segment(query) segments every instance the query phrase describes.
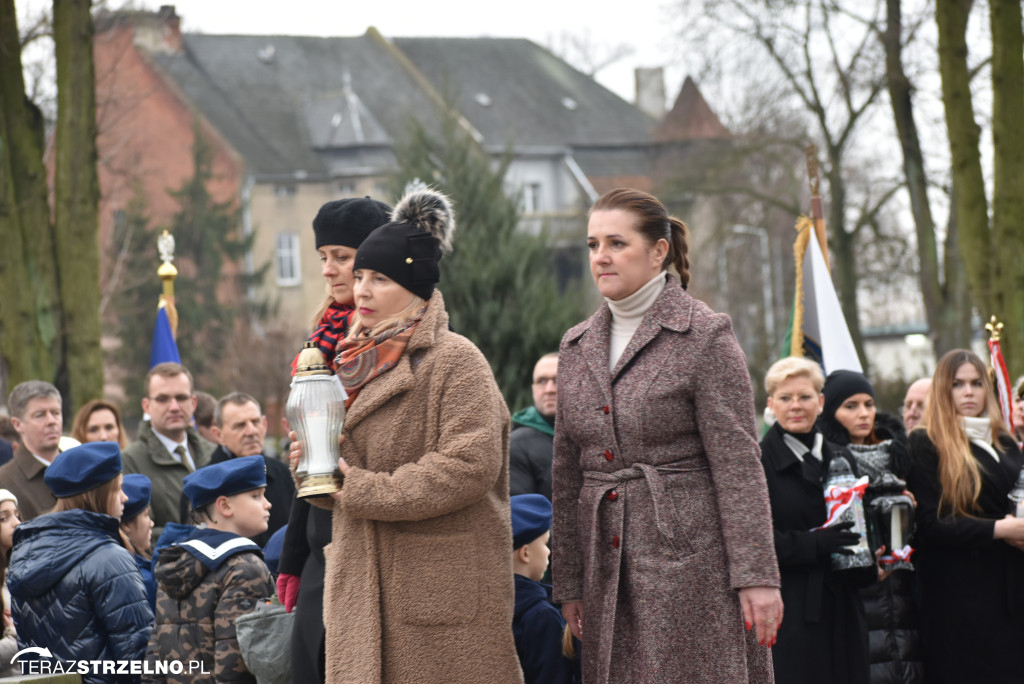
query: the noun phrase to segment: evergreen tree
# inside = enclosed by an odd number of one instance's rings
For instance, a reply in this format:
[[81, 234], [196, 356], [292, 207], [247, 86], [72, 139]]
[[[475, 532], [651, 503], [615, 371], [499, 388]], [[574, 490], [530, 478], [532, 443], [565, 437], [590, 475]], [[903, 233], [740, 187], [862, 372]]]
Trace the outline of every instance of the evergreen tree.
[[400, 197], [406, 184], [419, 178], [452, 198], [456, 220], [453, 253], [443, 258], [438, 288], [442, 291], [453, 329], [473, 341], [487, 358], [511, 411], [532, 405], [530, 386], [533, 366], [542, 354], [556, 350], [564, 332], [583, 318], [581, 299], [573, 285], [561, 293], [555, 275], [555, 256], [544, 231], [538, 236], [520, 230], [520, 196], [508, 194], [505, 179], [511, 157], [507, 154], [495, 165], [452, 114], [443, 121], [439, 135], [431, 134], [420, 123], [411, 123], [409, 137], [394, 146], [399, 168], [394, 180], [393, 196]]
[[141, 407], [136, 399], [143, 395], [142, 381], [148, 369], [153, 333], [161, 284], [155, 273], [159, 262], [156, 231], [150, 229], [150, 218], [141, 185], [137, 184], [132, 198], [125, 209], [116, 213], [107, 259], [112, 266], [106, 294], [101, 305], [101, 320], [115, 331], [120, 344], [106, 353], [106, 364], [111, 381], [122, 385], [129, 400], [122, 408], [126, 425], [141, 417]]
[[213, 150], [196, 123], [193, 148], [194, 175], [170, 193], [181, 206], [168, 227], [176, 242], [176, 263], [180, 274], [174, 285], [178, 314], [178, 346], [183, 362], [207, 391], [215, 394], [226, 377], [217, 369], [232, 360], [228, 356], [235, 353], [235, 325], [239, 313], [254, 313], [246, 307], [239, 311], [238, 303], [245, 303], [248, 287], [261, 281], [266, 270], [266, 265], [252, 275], [245, 274], [242, 268], [243, 259], [252, 246], [254, 235], [242, 236], [241, 211], [234, 200], [215, 202], [207, 189], [212, 177]]

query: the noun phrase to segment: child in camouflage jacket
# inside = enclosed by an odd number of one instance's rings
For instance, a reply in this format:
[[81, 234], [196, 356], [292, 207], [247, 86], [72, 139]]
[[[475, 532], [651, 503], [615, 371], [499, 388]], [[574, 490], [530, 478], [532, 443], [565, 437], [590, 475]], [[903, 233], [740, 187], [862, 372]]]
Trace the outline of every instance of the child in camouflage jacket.
[[[241, 658], [234, 622], [238, 616], [252, 610], [260, 599], [275, 595], [274, 580], [263, 560], [260, 548], [247, 538], [266, 530], [270, 506], [265, 497], [265, 464], [261, 455], [234, 459], [199, 469], [185, 478], [184, 488], [200, 526], [190, 530], [182, 540], [158, 550], [155, 572], [158, 585], [155, 626], [147, 650], [147, 666], [143, 681], [206, 684], [216, 682], [256, 682]], [[181, 661], [183, 671], [178, 674], [164, 672], [175, 664], [169, 661]]]

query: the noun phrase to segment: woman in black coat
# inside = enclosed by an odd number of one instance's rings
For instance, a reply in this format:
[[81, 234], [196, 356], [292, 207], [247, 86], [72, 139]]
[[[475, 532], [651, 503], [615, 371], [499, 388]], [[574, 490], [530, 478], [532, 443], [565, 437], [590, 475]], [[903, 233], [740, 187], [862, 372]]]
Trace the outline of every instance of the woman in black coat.
[[[864, 375], [855, 371], [840, 370], [829, 374], [824, 387], [824, 408], [819, 420], [819, 426], [827, 441], [845, 448], [853, 458], [855, 467], [863, 475], [868, 475], [872, 486], [883, 474], [890, 473], [905, 481], [909, 470], [906, 434], [900, 421], [894, 416], [877, 412], [873, 387]], [[913, 572], [899, 571], [887, 575], [879, 582], [861, 590], [869, 632], [869, 657], [872, 684], [914, 684], [924, 681], [924, 668], [917, 610], [914, 600]], [[872, 493], [869, 487], [865, 502], [871, 502]]]
[[874, 580], [874, 571], [832, 571], [831, 554], [858, 542], [859, 536], [846, 525], [816, 530], [827, 520], [823, 478], [833, 457], [849, 455], [841, 449], [826, 442], [814, 422], [822, 407], [824, 378], [818, 365], [806, 359], [790, 357], [774, 364], [765, 376], [769, 407], [779, 421], [768, 430], [760, 445], [772, 510], [775, 543], [782, 579], [782, 591], [785, 613], [776, 644], [772, 650], [776, 682], [788, 684], [864, 684], [868, 683], [867, 630], [858, 587]]
[[915, 563], [918, 569], [927, 681], [931, 683], [984, 682], [988, 684], [1024, 683], [1024, 661], [1021, 657], [1024, 628], [1024, 519], [1008, 517], [1008, 496], [1024, 463], [1024, 457], [1003, 424], [984, 363], [968, 350], [952, 350], [940, 360], [934, 376], [922, 424], [910, 433], [910, 453], [914, 466], [907, 483], [918, 501]]
[[[292, 640], [292, 681], [305, 684], [325, 681], [325, 631], [322, 614], [325, 560], [323, 550], [331, 541], [331, 511], [311, 506], [305, 501], [296, 499], [292, 506], [279, 564], [278, 595], [287, 609], [297, 608]], [[313, 222], [316, 246], [326, 284], [326, 297], [321, 310], [314, 319], [314, 330], [310, 338], [322, 352], [328, 365], [333, 371], [340, 344], [347, 334], [354, 307], [352, 264], [358, 247], [375, 228], [389, 221], [391, 207], [368, 197], [333, 200], [322, 206]]]

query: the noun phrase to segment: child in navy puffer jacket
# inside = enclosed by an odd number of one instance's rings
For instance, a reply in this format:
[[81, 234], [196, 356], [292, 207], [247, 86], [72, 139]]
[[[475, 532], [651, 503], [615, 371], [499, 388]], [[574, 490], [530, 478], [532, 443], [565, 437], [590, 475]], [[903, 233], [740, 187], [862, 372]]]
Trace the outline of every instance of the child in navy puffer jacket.
[[[48, 468], [43, 479], [58, 498], [54, 511], [18, 526], [8, 573], [8, 584], [12, 598], [12, 611], [20, 645], [46, 648], [60, 661], [142, 660], [153, 620], [140, 573], [122, 540], [118, 526], [126, 498], [121, 489], [121, 459], [118, 444], [110, 442], [93, 442], [64, 451]], [[83, 682], [133, 681], [131, 676], [103, 674], [83, 673]]]

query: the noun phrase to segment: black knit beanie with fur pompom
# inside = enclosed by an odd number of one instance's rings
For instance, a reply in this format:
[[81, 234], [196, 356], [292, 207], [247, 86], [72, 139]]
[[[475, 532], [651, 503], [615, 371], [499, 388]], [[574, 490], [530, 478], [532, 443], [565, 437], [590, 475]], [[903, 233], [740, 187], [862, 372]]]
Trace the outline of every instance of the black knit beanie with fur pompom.
[[396, 206], [390, 222], [375, 229], [361, 244], [353, 264], [353, 270], [368, 269], [382, 273], [424, 300], [429, 299], [440, 276], [439, 263], [444, 253], [451, 252], [451, 241], [455, 226], [454, 214], [449, 199], [435, 190], [419, 188], [405, 195]]

